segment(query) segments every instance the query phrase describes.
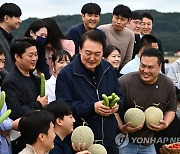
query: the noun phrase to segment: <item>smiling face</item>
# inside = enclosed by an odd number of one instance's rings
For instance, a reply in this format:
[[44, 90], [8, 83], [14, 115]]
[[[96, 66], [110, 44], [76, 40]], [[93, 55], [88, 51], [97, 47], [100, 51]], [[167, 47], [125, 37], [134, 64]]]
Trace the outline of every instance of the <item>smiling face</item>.
[[83, 45], [81, 51], [80, 49], [80, 54], [81, 60], [83, 64], [85, 67], [93, 72], [94, 72], [96, 67], [100, 64], [102, 58], [103, 52], [103, 47], [101, 43], [92, 41], [93, 40], [87, 39], [86, 39]]
[[70, 63], [70, 60], [67, 55], [64, 55], [62, 59], [60, 61], [59, 58], [56, 60], [54, 65], [56, 76], [57, 76], [64, 66], [65, 66]]
[[143, 56], [142, 55], [140, 64], [139, 69], [139, 73], [141, 80], [142, 80], [146, 83], [148, 84], [152, 84], [155, 83], [158, 77], [159, 73], [161, 69], [161, 65], [159, 65], [158, 60], [158, 58], [157, 57], [153, 57]]
[[114, 68], [117, 69], [119, 68], [121, 61], [121, 56], [119, 52], [117, 51], [119, 50], [116, 50], [112, 51], [112, 53], [107, 57], [107, 61], [109, 61]]
[[146, 35], [151, 33], [153, 25], [152, 20], [148, 18], [144, 17], [142, 20], [142, 22], [140, 31], [142, 35]]
[[30, 74], [29, 73], [29, 72], [35, 69], [38, 58], [37, 50], [35, 46], [31, 46], [31, 47], [26, 48], [25, 52], [23, 53], [21, 57], [19, 55], [15, 54], [16, 64], [17, 66], [24, 75]]
[[11, 30], [15, 30], [18, 29], [22, 21], [21, 21], [20, 17], [13, 17], [15, 16], [11, 17], [6, 15], [4, 18], [6, 18], [3, 20], [7, 23], [8, 31], [9, 33]]
[[135, 34], [140, 34], [140, 30], [141, 24], [142, 21], [138, 19], [131, 19], [129, 23], [129, 24], [126, 25], [126, 27], [133, 31]]
[[100, 15], [92, 14], [85, 13], [87, 14], [82, 14], [82, 20], [87, 31], [90, 30], [95, 29], [97, 26], [100, 20]]
[[50, 126], [50, 128], [49, 128], [47, 136], [46, 134], [43, 134], [43, 140], [42, 145], [43, 143], [42, 147], [43, 145], [44, 149], [47, 149], [45, 151], [47, 152], [52, 149], [54, 148], [54, 142], [55, 134], [54, 129], [54, 125], [51, 121]]
[[75, 120], [73, 116], [74, 115], [65, 115], [63, 118], [63, 120], [61, 120], [61, 124], [62, 130], [65, 132], [63, 133], [67, 135], [66, 136], [72, 133], [74, 125]]

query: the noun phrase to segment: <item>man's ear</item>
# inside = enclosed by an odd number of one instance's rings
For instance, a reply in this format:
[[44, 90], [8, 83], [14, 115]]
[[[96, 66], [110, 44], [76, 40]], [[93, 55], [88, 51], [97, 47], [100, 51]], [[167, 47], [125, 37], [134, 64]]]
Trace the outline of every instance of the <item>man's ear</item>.
[[4, 20], [7, 24], [9, 21], [10, 16], [6, 15], [4, 16]]
[[139, 50], [140, 55], [141, 57], [141, 55], [145, 50], [147, 48], [143, 47]]
[[84, 21], [85, 14], [83, 14], [81, 15], [82, 21]]
[[130, 21], [133, 19], [129, 18], [127, 24], [130, 24]]
[[15, 61], [19, 62], [21, 58], [18, 54], [16, 54], [14, 55]]
[[62, 126], [62, 122], [63, 120], [59, 118], [57, 118], [56, 121], [57, 125]]
[[38, 138], [40, 141], [44, 141], [45, 140], [44, 135], [46, 134], [40, 133], [38, 136]]

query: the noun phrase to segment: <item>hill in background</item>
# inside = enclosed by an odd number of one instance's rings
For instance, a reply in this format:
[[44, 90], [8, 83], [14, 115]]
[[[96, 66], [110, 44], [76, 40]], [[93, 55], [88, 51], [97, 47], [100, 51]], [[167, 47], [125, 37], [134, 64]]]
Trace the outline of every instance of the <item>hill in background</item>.
[[[180, 50], [180, 13], [164, 13], [158, 12], [154, 10], [138, 10], [140, 13], [144, 11], [151, 13], [154, 19], [153, 30], [152, 34], [157, 37], [161, 39], [164, 51], [176, 52], [176, 51]], [[62, 32], [65, 34], [71, 26], [77, 24], [81, 22], [81, 16], [79, 15], [60, 15], [53, 17], [56, 21]], [[33, 21], [37, 19], [38, 18], [27, 18], [29, 19], [23, 21], [19, 29], [13, 32], [13, 35], [16, 37], [23, 36], [25, 32], [28, 27]], [[101, 15], [100, 25], [103, 24], [111, 23], [112, 15], [111, 13], [107, 13]]]

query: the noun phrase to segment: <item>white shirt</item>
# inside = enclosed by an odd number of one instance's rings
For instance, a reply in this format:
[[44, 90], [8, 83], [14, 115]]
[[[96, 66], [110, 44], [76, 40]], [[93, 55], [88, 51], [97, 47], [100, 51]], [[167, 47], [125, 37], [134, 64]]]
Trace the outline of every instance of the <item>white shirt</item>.
[[45, 84], [45, 92], [48, 97], [48, 103], [52, 102], [52, 101], [56, 100], [55, 94], [56, 80], [55, 76], [53, 74], [50, 78], [50, 79], [47, 80]]

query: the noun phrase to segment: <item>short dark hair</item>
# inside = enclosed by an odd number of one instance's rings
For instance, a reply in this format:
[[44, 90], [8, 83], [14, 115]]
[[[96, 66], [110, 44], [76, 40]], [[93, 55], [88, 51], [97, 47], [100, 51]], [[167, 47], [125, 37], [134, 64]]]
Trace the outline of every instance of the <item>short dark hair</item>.
[[49, 103], [51, 104], [49, 104], [45, 107], [45, 111], [46, 110], [54, 115], [55, 119], [59, 118], [63, 120], [64, 116], [72, 115], [72, 109], [70, 105], [64, 101], [58, 100], [54, 101]]
[[147, 12], [143, 12], [141, 16], [142, 16], [142, 20], [143, 18], [147, 18], [151, 20], [152, 20], [152, 24], [154, 20], [152, 15], [151, 14]]
[[4, 54], [5, 56], [5, 51], [3, 47], [0, 45], [0, 55]]
[[120, 53], [118, 54], [121, 54], [120, 50], [116, 47], [111, 45], [107, 45], [104, 50], [103, 55], [104, 58], [106, 58], [115, 50], [116, 50]]
[[101, 9], [99, 5], [95, 3], [88, 3], [86, 4], [82, 7], [81, 12], [83, 14], [87, 14], [85, 13], [89, 14], [93, 14], [100, 15], [101, 11]]
[[126, 18], [130, 19], [132, 15], [132, 13], [129, 7], [121, 4], [119, 5], [117, 5], [113, 10], [113, 15], [120, 16], [124, 17], [122, 18]]
[[22, 137], [26, 144], [30, 144], [31, 145], [35, 143], [39, 134], [42, 133], [48, 135], [48, 131], [50, 127], [50, 123], [53, 122], [54, 124], [55, 120], [55, 119], [52, 113], [49, 112], [44, 110], [40, 110], [42, 111], [32, 111], [26, 115], [24, 116], [20, 119], [18, 127]]
[[131, 19], [135, 20], [139, 19], [137, 20], [142, 20], [142, 16], [139, 12], [135, 11], [132, 11], [132, 14]]
[[82, 38], [81, 36], [80, 48], [81, 50], [83, 46], [85, 41], [88, 39], [94, 41], [94, 42], [98, 42], [102, 44], [103, 48], [103, 51], [106, 45], [105, 38], [104, 40], [103, 32], [97, 29], [95, 30], [90, 30], [83, 34]]
[[30, 35], [30, 31], [32, 30], [34, 34], [35, 33], [41, 29], [41, 28], [46, 27], [43, 20], [37, 19], [39, 20], [36, 20], [31, 23], [26, 31], [24, 36], [29, 37], [33, 37]]
[[3, 3], [5, 4], [1, 5], [0, 10], [0, 22], [3, 22], [4, 20], [4, 16], [7, 15], [11, 17], [20, 17], [22, 13], [20, 7], [13, 3]]
[[59, 59], [58, 62], [60, 62], [64, 57], [65, 59], [66, 60], [67, 60], [67, 56], [71, 62], [72, 60], [72, 58], [69, 52], [65, 50], [57, 50], [59, 51], [55, 51], [52, 56], [52, 61], [55, 65], [55, 61], [58, 59]]
[[140, 57], [140, 61], [142, 57], [157, 57], [159, 66], [161, 63], [162, 65], [163, 59], [163, 55], [160, 51], [159, 49], [151, 48], [144, 50], [141, 55]]
[[32, 46], [37, 46], [36, 40], [32, 39], [34, 38], [26, 37], [22, 37], [15, 39], [12, 43], [11, 48], [10, 46], [10, 51], [12, 58], [12, 59], [15, 63], [15, 57], [14, 57], [16, 53], [19, 57], [22, 57], [22, 54], [25, 53], [26, 49]]
[[152, 46], [151, 47], [152, 43], [157, 43], [157, 41], [156, 37], [152, 36], [154, 35], [147, 34], [149, 35], [145, 35], [141, 38], [139, 46], [139, 49], [142, 49], [143, 47], [147, 48], [151, 48]]

